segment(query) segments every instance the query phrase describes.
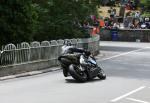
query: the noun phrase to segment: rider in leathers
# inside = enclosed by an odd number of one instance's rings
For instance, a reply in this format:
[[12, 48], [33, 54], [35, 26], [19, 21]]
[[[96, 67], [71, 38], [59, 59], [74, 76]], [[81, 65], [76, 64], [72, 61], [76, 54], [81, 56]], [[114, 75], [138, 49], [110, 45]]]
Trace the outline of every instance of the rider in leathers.
[[[71, 57], [73, 57], [79, 53], [84, 53], [87, 57], [91, 55], [91, 52], [87, 50], [85, 50], [81, 48], [77, 48], [73, 46], [72, 45], [70, 42], [68, 42], [65, 44], [64, 45], [62, 48], [62, 54], [69, 55]], [[64, 70], [64, 76], [67, 77], [68, 76], [68, 72], [66, 68], [66, 73]], [[61, 55], [58, 59], [59, 61], [61, 59]], [[82, 58], [80, 61], [81, 63]], [[63, 56], [62, 55], [62, 57], [63, 57]]]

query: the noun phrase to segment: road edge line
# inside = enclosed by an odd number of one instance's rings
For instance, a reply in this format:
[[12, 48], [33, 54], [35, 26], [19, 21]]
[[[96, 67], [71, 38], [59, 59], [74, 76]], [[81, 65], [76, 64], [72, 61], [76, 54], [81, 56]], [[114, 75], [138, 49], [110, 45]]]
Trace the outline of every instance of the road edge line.
[[145, 88], [145, 86], [142, 86], [138, 88], [134, 90], [133, 90], [130, 92], [116, 98], [112, 100], [111, 101], [111, 102], [115, 102], [120, 100], [128, 96], [141, 90]]
[[100, 59], [102, 60], [96, 60], [99, 61], [103, 61], [107, 60], [118, 57], [122, 56], [135, 52], [140, 51], [145, 49], [149, 49], [149, 47], [144, 48], [138, 49], [131, 51], [127, 52], [116, 55], [112, 56], [108, 58]]
[[128, 100], [141, 103], [150, 103], [146, 101], [145, 101], [132, 98], [125, 98]]

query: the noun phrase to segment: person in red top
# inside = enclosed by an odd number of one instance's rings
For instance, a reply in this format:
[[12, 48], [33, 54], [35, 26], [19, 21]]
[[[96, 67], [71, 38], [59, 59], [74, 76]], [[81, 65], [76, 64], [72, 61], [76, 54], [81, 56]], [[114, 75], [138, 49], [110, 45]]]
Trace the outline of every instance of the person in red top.
[[105, 28], [105, 24], [104, 20], [99, 18], [98, 20], [99, 24], [99, 28], [97, 30], [99, 31], [97, 31], [100, 35], [100, 31], [104, 26]]
[[97, 28], [94, 26], [93, 26], [91, 34], [93, 35], [91, 36], [95, 36], [97, 33]]

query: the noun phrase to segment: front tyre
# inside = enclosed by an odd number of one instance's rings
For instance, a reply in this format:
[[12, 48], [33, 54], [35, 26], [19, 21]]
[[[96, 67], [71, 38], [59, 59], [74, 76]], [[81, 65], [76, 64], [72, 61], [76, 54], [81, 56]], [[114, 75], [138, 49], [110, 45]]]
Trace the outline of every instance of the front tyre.
[[104, 80], [105, 78], [106, 80], [106, 75], [104, 71], [104, 70], [99, 67], [100, 70], [97, 76], [99, 78]]
[[87, 74], [84, 72], [80, 70], [78, 66], [72, 64], [72, 65], [69, 66], [69, 72], [72, 77], [76, 80], [80, 82], [84, 82], [87, 81]]

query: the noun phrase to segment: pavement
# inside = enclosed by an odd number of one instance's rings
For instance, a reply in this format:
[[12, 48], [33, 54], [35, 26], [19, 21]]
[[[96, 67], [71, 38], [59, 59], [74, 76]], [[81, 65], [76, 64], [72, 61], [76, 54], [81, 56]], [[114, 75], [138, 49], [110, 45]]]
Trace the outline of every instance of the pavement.
[[6, 76], [0, 77], [0, 81], [11, 79], [23, 77], [36, 75], [45, 73], [50, 72], [52, 72], [60, 70], [60, 67], [58, 66], [54, 67], [53, 67], [42, 70], [34, 71], [22, 73], [13, 75]]

